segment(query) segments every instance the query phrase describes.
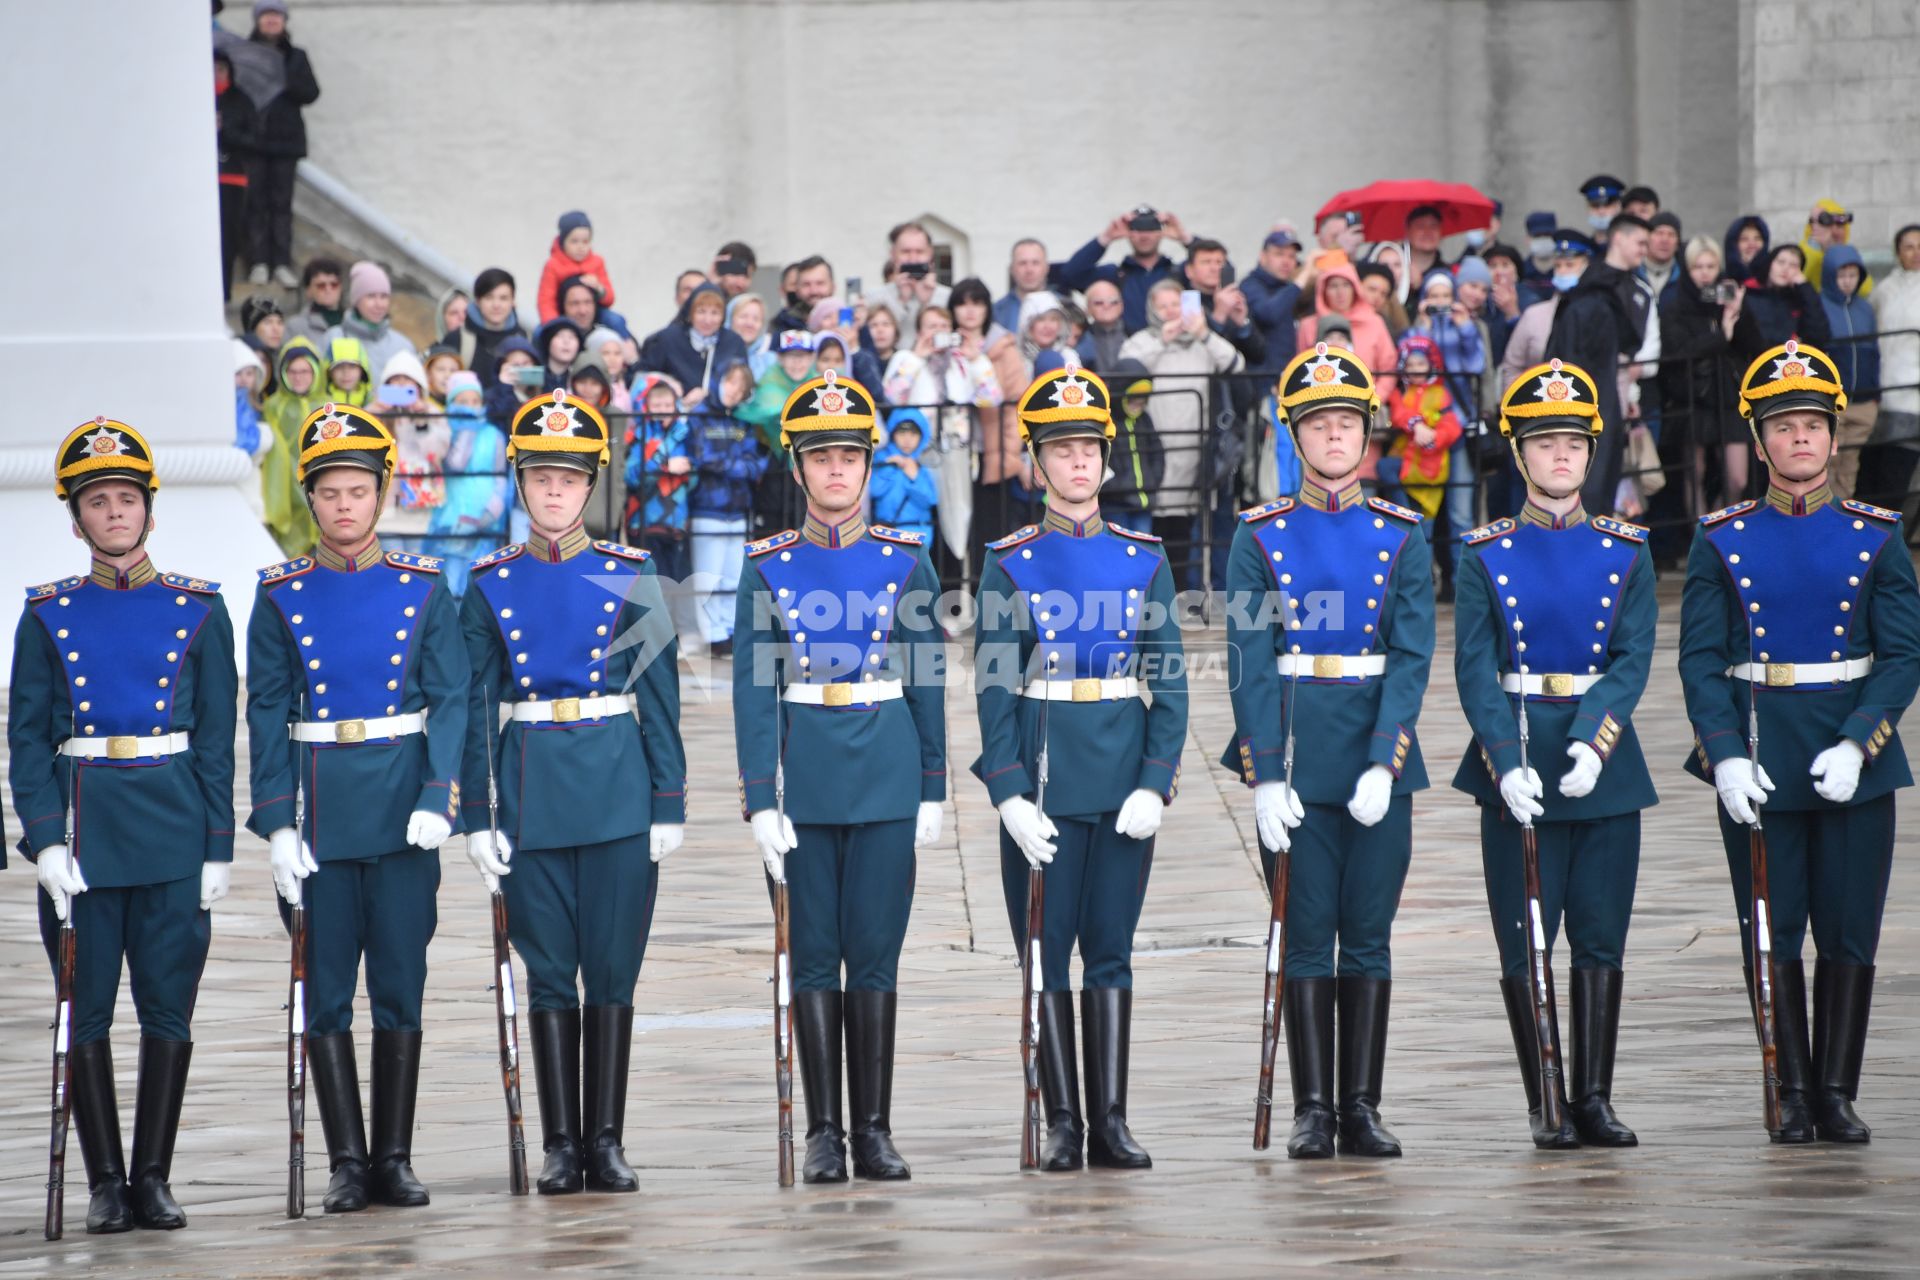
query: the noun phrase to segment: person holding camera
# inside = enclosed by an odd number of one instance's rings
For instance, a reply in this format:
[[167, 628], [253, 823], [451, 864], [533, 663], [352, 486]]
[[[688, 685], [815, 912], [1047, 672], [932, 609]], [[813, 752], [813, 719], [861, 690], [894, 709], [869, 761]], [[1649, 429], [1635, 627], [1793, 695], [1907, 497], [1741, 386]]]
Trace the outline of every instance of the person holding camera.
[[[1185, 247], [1193, 240], [1176, 215], [1142, 204], [1114, 218], [1099, 234], [1082, 246], [1059, 268], [1058, 281], [1069, 289], [1085, 293], [1096, 281], [1111, 281], [1119, 287], [1123, 298], [1123, 324], [1130, 335], [1149, 326], [1147, 295], [1154, 285], [1176, 274], [1173, 262], [1159, 251], [1163, 238], [1172, 238]], [[1101, 264], [1101, 259], [1110, 244], [1125, 238], [1131, 252], [1117, 264]]]
[[[949, 306], [950, 288], [938, 281], [935, 272], [933, 243], [929, 230], [919, 222], [907, 222], [895, 226], [889, 233], [889, 257], [883, 272], [884, 284], [863, 296], [869, 311], [881, 303], [890, 306], [901, 319], [903, 327], [914, 331], [922, 307], [932, 306], [945, 308]], [[850, 299], [857, 292], [851, 279], [848, 291]]]
[[[1689, 475], [1697, 487], [1689, 496], [1690, 509], [1699, 514], [1740, 500], [1747, 489], [1751, 440], [1736, 412], [1735, 374], [1730, 342], [1743, 310], [1745, 290], [1735, 279], [1723, 278], [1724, 256], [1721, 247], [1708, 236], [1697, 236], [1685, 247], [1686, 282], [1659, 310], [1664, 353], [1658, 379], [1662, 396], [1664, 421], [1681, 429], [1693, 452]], [[1709, 502], [1705, 465], [1710, 453], [1717, 454], [1721, 483]]]

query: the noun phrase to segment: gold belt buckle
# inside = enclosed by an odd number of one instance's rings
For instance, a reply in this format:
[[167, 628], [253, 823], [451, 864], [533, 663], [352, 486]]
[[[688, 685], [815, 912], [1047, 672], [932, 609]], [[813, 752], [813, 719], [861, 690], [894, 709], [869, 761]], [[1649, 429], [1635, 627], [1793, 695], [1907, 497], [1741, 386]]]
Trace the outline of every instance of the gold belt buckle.
[[1340, 655], [1314, 655], [1313, 674], [1315, 678], [1338, 679], [1343, 677], [1343, 663]]
[[139, 738], [127, 734], [126, 736], [112, 736], [107, 739], [107, 758], [114, 760], [129, 760], [137, 757], [137, 746]]
[[364, 742], [366, 738], [365, 720], [360, 719], [338, 721], [334, 726], [334, 740], [336, 744], [347, 744]]
[[1543, 696], [1558, 697], [1572, 696], [1573, 691], [1573, 675], [1566, 673], [1543, 674], [1542, 681]]
[[578, 721], [581, 717], [581, 699], [577, 697], [554, 698], [550, 703], [553, 723], [566, 723]]
[[1083, 702], [1096, 702], [1101, 700], [1102, 692], [1102, 681], [1098, 678], [1075, 678], [1071, 685], [1071, 701], [1078, 703]]
[[830, 683], [822, 686], [823, 705], [827, 707], [847, 707], [853, 704], [853, 685], [846, 683]]
[[1766, 663], [1765, 684], [1769, 687], [1791, 686], [1796, 683], [1794, 663], [1773, 663]]

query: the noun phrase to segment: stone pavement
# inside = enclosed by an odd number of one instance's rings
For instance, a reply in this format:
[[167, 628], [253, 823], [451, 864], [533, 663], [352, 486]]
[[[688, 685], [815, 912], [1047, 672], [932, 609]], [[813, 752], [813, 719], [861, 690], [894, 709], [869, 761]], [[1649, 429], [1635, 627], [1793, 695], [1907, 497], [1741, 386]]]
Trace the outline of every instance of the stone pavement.
[[[627, 1149], [642, 1178], [637, 1197], [508, 1197], [485, 896], [456, 839], [445, 850], [415, 1165], [435, 1197], [431, 1208], [323, 1218], [324, 1156], [316, 1107], [308, 1102], [310, 1219], [283, 1220], [285, 936], [274, 912], [262, 841], [243, 837], [233, 896], [220, 906], [196, 1024], [198, 1045], [173, 1184], [192, 1221], [184, 1233], [87, 1238], [78, 1141], [70, 1144], [67, 1240], [41, 1241], [51, 981], [34, 931], [32, 873], [15, 860], [0, 911], [0, 1276], [225, 1276], [504, 1275], [577, 1268], [667, 1275], [1212, 1276], [1301, 1273], [1331, 1265], [1348, 1274], [1537, 1275], [1544, 1270], [1641, 1276], [1912, 1275], [1920, 1211], [1920, 909], [1911, 869], [1920, 804], [1906, 791], [1861, 1109], [1877, 1131], [1870, 1148], [1770, 1148], [1761, 1127], [1758, 1068], [1710, 789], [1676, 771], [1689, 742], [1674, 665], [1678, 583], [1663, 583], [1662, 653], [1638, 720], [1665, 802], [1647, 815], [1615, 1100], [1643, 1139], [1639, 1150], [1543, 1155], [1532, 1150], [1500, 1001], [1470, 804], [1444, 786], [1467, 741], [1452, 690], [1450, 646], [1437, 655], [1421, 733], [1436, 788], [1416, 800], [1416, 856], [1399, 917], [1397, 990], [1384, 1112], [1408, 1149], [1403, 1161], [1298, 1163], [1249, 1149], [1266, 911], [1246, 791], [1213, 764], [1231, 728], [1224, 686], [1196, 687], [1182, 793], [1167, 817], [1139, 939], [1131, 1117], [1157, 1165], [1148, 1173], [1019, 1174], [1018, 981], [999, 884], [993, 813], [979, 784], [962, 775], [943, 840], [920, 856], [918, 898], [904, 962], [895, 1133], [916, 1174], [910, 1183], [782, 1190], [775, 1186], [769, 990], [770, 915], [735, 791], [724, 665], [712, 697], [687, 676], [685, 729], [695, 776], [688, 846], [668, 861], [639, 993]], [[136, 1026], [124, 996], [116, 1035], [124, 1127], [130, 1130]], [[970, 697], [956, 687], [948, 705], [956, 774], [977, 750]], [[537, 1168], [537, 1112], [529, 1073], [526, 1122]]]

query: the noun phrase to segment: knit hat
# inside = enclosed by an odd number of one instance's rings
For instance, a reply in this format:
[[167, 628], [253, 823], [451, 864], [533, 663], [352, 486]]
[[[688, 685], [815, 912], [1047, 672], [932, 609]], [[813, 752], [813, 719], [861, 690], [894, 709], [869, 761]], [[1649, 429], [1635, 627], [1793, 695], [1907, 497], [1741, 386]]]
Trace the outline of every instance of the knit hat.
[[360, 261], [353, 264], [349, 271], [348, 304], [351, 308], [365, 296], [372, 294], [392, 294], [390, 278], [381, 267], [371, 261]]
[[1674, 231], [1676, 237], [1683, 237], [1682, 224], [1678, 216], [1669, 211], [1663, 210], [1655, 213], [1648, 221], [1650, 228], [1669, 227]]
[[252, 295], [243, 302], [241, 313], [241, 325], [243, 332], [250, 334], [260, 321], [270, 316], [283, 314], [279, 302], [264, 295]]
[[582, 211], [575, 210], [562, 213], [558, 220], [558, 235], [563, 240], [572, 230], [583, 229], [591, 230], [591, 223], [586, 214]]
[[1490, 288], [1492, 280], [1490, 268], [1484, 260], [1478, 257], [1469, 256], [1462, 259], [1457, 265], [1455, 271], [1456, 284], [1473, 282]]
[[[1330, 311], [1318, 317], [1316, 327], [1316, 338], [1320, 341], [1330, 342], [1350, 349], [1353, 336], [1351, 322], [1346, 315], [1338, 312]], [[1344, 337], [1345, 341], [1335, 343], [1336, 337]]]
[[231, 340], [230, 346], [232, 354], [233, 370], [236, 374], [250, 368], [258, 372], [262, 371], [262, 365], [258, 354], [251, 345], [240, 339], [236, 338]]
[[272, 12], [280, 14], [284, 17], [288, 15], [288, 5], [285, 0], [255, 0], [252, 9], [252, 15], [256, 22], [263, 13]]
[[446, 397], [449, 404], [463, 392], [471, 392], [484, 395], [484, 390], [478, 375], [468, 370], [459, 370], [449, 375], [446, 388]]
[[583, 353], [598, 353], [607, 342], [622, 343], [626, 341], [615, 331], [606, 325], [596, 325], [587, 335], [582, 345]]

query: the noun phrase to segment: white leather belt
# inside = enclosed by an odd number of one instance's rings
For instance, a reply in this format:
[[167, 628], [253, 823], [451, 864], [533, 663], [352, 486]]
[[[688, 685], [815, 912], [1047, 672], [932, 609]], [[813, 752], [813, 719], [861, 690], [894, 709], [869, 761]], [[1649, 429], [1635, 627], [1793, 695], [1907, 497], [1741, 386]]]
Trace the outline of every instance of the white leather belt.
[[512, 703], [510, 717], [513, 721], [567, 723], [585, 719], [606, 718], [632, 712], [637, 707], [637, 699], [632, 692], [614, 695], [556, 698], [544, 701], [521, 701]]
[[1596, 673], [1567, 674], [1563, 673], [1522, 673], [1506, 672], [1500, 676], [1501, 689], [1508, 694], [1523, 693], [1528, 696], [1569, 697], [1584, 694], [1602, 677]]
[[295, 742], [318, 743], [354, 744], [375, 739], [390, 739], [423, 732], [426, 715], [417, 712], [381, 717], [327, 721], [297, 722], [292, 726], [292, 737]]
[[1339, 655], [1285, 653], [1278, 655], [1277, 664], [1279, 674], [1283, 676], [1299, 675], [1325, 679], [1339, 679], [1383, 675], [1385, 670], [1385, 654], [1371, 654], [1347, 656]]
[[1726, 671], [1730, 677], [1769, 687], [1784, 687], [1854, 681], [1867, 675], [1873, 667], [1873, 656], [1868, 656], [1843, 661], [1819, 663], [1737, 663]]
[[59, 746], [59, 755], [89, 759], [103, 757], [114, 760], [164, 757], [187, 751], [190, 737], [185, 731], [169, 734], [143, 737], [132, 735], [101, 737], [70, 737]]
[[1140, 697], [1139, 682], [1136, 677], [1064, 679], [1031, 680], [1020, 690], [1023, 697], [1052, 701], [1091, 702], [1114, 701]]
[[856, 683], [790, 684], [784, 689], [783, 700], [794, 704], [831, 707], [864, 706], [879, 702], [903, 698], [904, 692], [902, 680], [890, 679]]

